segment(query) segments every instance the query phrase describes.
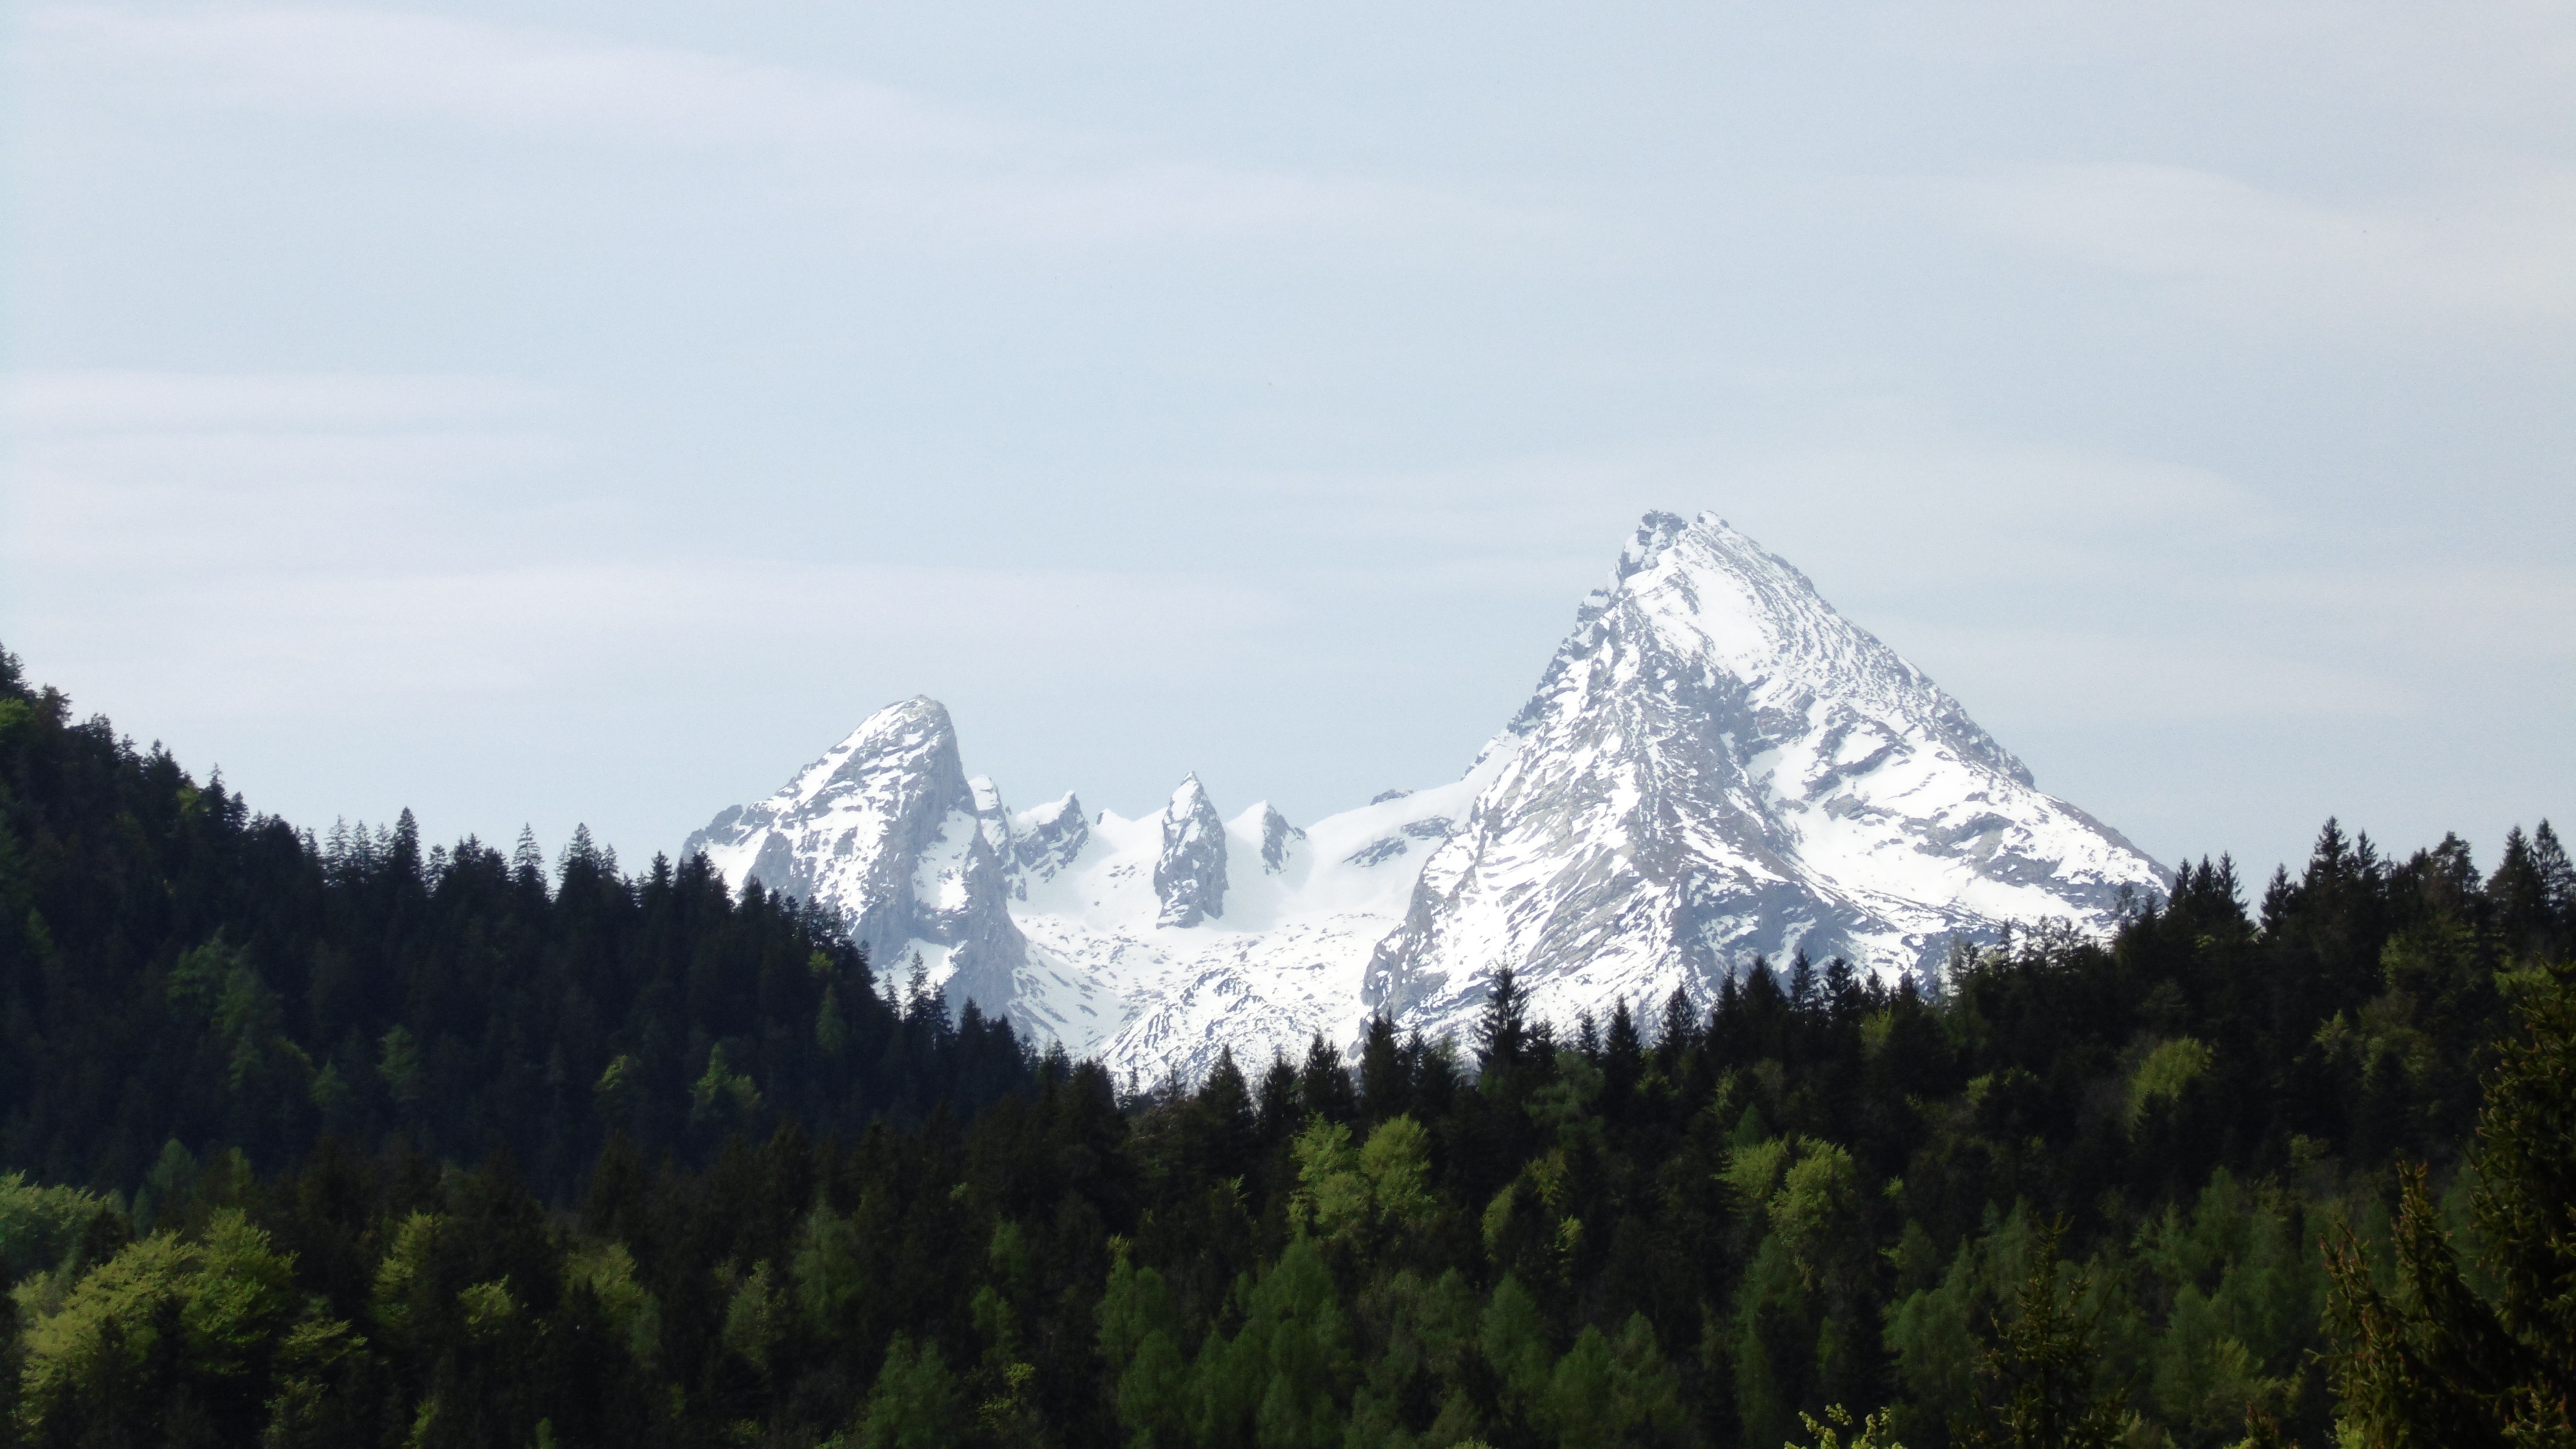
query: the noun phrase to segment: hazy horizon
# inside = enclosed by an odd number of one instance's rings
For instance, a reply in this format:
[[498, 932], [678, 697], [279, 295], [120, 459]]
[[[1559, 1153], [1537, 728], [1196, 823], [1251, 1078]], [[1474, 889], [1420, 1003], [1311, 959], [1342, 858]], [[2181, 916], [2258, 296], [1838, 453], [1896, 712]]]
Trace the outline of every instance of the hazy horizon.
[[967, 761], [1020, 809], [1064, 793], [1135, 816], [1195, 770], [1227, 816], [1266, 797], [1299, 822], [1455, 775], [1519, 704], [1642, 511], [1718, 512], [1808, 574], [1831, 603], [1931, 675], [2057, 794], [2169, 862], [2232, 850], [2254, 884], [2334, 816], [2401, 852], [2460, 830], [2487, 868], [2508, 825], [2576, 824], [2576, 478], [2576, 15], [2529, 6], [1650, 7], [1614, 18], [1464, 4], [1231, 16], [1145, 3], [1089, 12], [546, 4], [20, 5], [10, 15], [0, 639], [37, 679], [302, 825], [416, 812], [432, 840], [536, 829], [550, 854], [584, 820], [632, 866], [781, 783], [884, 702], [926, 692], [953, 711]]

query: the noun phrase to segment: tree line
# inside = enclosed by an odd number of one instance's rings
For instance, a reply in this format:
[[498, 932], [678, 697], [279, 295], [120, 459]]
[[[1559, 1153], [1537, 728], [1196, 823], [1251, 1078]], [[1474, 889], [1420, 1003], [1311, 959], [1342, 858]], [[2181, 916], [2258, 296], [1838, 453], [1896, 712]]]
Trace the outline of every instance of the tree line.
[[315, 840], [86, 721], [0, 656], [0, 1243], [10, 1278], [0, 1435], [32, 1444], [1520, 1445], [2569, 1443], [2576, 1181], [2576, 870], [2545, 823], [2482, 872], [2456, 838], [2398, 859], [2329, 822], [2304, 868], [2249, 892], [2225, 860], [2196, 863], [2107, 941], [2029, 934], [1890, 986], [1834, 961], [1757, 962], [1708, 998], [1618, 1004], [1604, 1020], [1536, 1021], [1504, 972], [1470, 1041], [1427, 1041], [1376, 1021], [1352, 1061], [1327, 1046], [1136, 1093], [912, 982], [890, 989], [828, 919], [683, 861], [630, 875], [581, 837], [553, 864], [471, 842], [425, 852], [406, 824]]

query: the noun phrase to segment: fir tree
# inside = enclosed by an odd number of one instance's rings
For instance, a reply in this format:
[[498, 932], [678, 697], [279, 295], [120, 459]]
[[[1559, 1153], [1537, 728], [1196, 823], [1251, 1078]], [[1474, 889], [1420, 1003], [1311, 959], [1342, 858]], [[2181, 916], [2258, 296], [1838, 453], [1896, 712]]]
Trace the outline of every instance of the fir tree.
[[1476, 1047], [1480, 1069], [1488, 1073], [1504, 1073], [1521, 1060], [1529, 1042], [1526, 996], [1512, 967], [1505, 965], [1495, 968], [1485, 1006], [1481, 1009], [1476, 1028]]
[[2398, 1282], [2394, 1295], [2377, 1287], [2358, 1239], [2347, 1229], [2329, 1255], [2335, 1294], [2327, 1317], [2335, 1345], [2333, 1367], [2343, 1439], [2375, 1449], [2438, 1445], [2531, 1445], [2576, 1443], [2576, 1297], [2576, 1222], [2568, 1208], [2576, 1199], [2576, 974], [2563, 966], [2529, 988], [2518, 1012], [2523, 1030], [2487, 1087], [2480, 1119], [2471, 1207], [2482, 1249], [2480, 1268], [2498, 1289], [2490, 1298], [2470, 1286], [2421, 1164], [2404, 1169], [2394, 1245]]
[[2102, 1358], [2093, 1340], [2095, 1305], [2090, 1274], [2080, 1269], [2061, 1287], [2060, 1249], [2069, 1226], [2063, 1218], [2053, 1220], [2038, 1234], [2031, 1271], [2016, 1293], [2012, 1315], [1995, 1319], [1979, 1368], [1980, 1411], [1952, 1425], [1955, 1442], [1970, 1449], [2107, 1449], [2123, 1438], [2125, 1388], [2105, 1392], [2097, 1387]]

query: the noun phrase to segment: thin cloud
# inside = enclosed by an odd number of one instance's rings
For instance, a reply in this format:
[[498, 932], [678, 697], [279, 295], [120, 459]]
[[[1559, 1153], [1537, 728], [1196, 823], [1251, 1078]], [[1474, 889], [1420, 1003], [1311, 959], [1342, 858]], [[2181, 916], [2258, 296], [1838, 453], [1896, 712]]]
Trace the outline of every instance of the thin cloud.
[[[113, 606], [65, 614], [38, 604], [25, 617], [55, 649], [98, 658], [112, 653], [176, 676], [202, 709], [249, 716], [326, 709], [344, 696], [370, 700], [523, 692], [575, 680], [613, 680], [630, 687], [672, 658], [722, 653], [778, 671], [828, 665], [908, 684], [958, 677], [958, 660], [1029, 687], [1127, 671], [1164, 681], [1220, 672], [1227, 643], [1274, 620], [1283, 605], [1273, 593], [1207, 579], [1076, 570], [1011, 570], [935, 565], [816, 566], [758, 559], [663, 561], [646, 559], [420, 571], [331, 567], [146, 583]], [[154, 659], [135, 661], [134, 630], [151, 620]]]
[[2278, 651], [2212, 630], [2183, 636], [2140, 634], [2132, 630], [2023, 626], [1980, 627], [1898, 618], [1881, 623], [1882, 631], [1903, 637], [1917, 660], [1939, 659], [1936, 677], [1956, 691], [1963, 679], [1976, 681], [1964, 699], [1970, 711], [2055, 727], [2108, 723], [2176, 723], [2332, 716], [2386, 718], [2417, 714], [2428, 704], [2421, 694], [2379, 671]]
[[443, 16], [367, 10], [193, 7], [172, 10], [85, 6], [38, 9], [26, 22], [37, 74], [80, 75], [134, 103], [238, 109], [302, 119], [426, 125], [557, 144], [746, 157], [776, 191], [832, 214], [852, 240], [1112, 245], [1249, 237], [1338, 235], [1375, 240], [1478, 233], [1491, 239], [1563, 237], [1571, 220], [1399, 181], [1266, 172], [1146, 153], [1118, 137], [1041, 128], [948, 105], [903, 90], [742, 57]]
[[26, 372], [0, 377], [0, 415], [20, 437], [95, 435], [442, 431], [528, 421], [560, 410], [566, 398], [558, 391], [505, 380], [468, 376], [303, 373], [200, 373], [126, 370]]
[[821, 660], [859, 661], [891, 681], [926, 681], [972, 671], [1059, 684], [1124, 672], [1177, 680], [1219, 674], [1291, 608], [1279, 589], [1183, 572], [872, 562], [831, 565], [701, 549], [678, 557], [618, 526], [620, 500], [540, 486], [577, 456], [564, 394], [498, 377], [337, 374], [88, 373], [19, 374], [4, 386], [15, 444], [8, 474], [11, 526], [0, 534], [17, 626], [56, 652], [144, 668], [213, 711], [251, 715], [329, 708], [341, 698], [430, 698], [538, 691], [578, 676], [633, 686], [674, 656], [760, 661], [783, 673]]
[[511, 135], [691, 149], [809, 146], [907, 156], [991, 153], [1032, 139], [1024, 133], [885, 88], [734, 57], [448, 16], [365, 10], [304, 8], [82, 6], [39, 9], [26, 22], [30, 38], [56, 63], [81, 64], [173, 100], [304, 117], [429, 121]]
[[[566, 426], [571, 399], [557, 391], [492, 377], [345, 374], [216, 374], [86, 371], [19, 374], [0, 382], [11, 445], [5, 496], [13, 518], [0, 549], [22, 579], [50, 578], [79, 590], [113, 578], [117, 597], [175, 570], [192, 577], [266, 570], [304, 571], [348, 558], [398, 559], [459, 546], [489, 549], [494, 531], [473, 526], [460, 504], [559, 472], [584, 451]], [[515, 509], [523, 522], [562, 513], [565, 502], [541, 489]]]
[[1949, 227], [2091, 266], [2151, 279], [2257, 314], [2291, 311], [2309, 318], [2396, 313], [2558, 323], [2576, 315], [2576, 272], [2564, 260], [2576, 252], [2576, 170], [2531, 165], [2440, 193], [2345, 202], [2298, 195], [2207, 170], [2167, 165], [2089, 164], [2002, 167], [1898, 183], [1896, 190]]

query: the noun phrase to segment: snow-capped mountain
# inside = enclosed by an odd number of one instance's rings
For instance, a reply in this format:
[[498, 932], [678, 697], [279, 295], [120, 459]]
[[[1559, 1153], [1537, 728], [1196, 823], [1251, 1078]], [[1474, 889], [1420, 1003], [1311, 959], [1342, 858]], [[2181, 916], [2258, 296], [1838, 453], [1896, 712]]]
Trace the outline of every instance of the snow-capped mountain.
[[879, 963], [902, 962], [918, 951], [953, 998], [1000, 1005], [1014, 995], [1025, 963], [1025, 940], [1009, 913], [1020, 842], [988, 781], [963, 776], [953, 723], [938, 701], [918, 696], [880, 710], [768, 800], [726, 810], [685, 842], [682, 855], [703, 852], [735, 888], [757, 879], [765, 888], [834, 906]]
[[1150, 817], [1086, 816], [1073, 795], [1015, 816], [987, 780], [966, 778], [945, 709], [921, 697], [882, 710], [766, 802], [728, 810], [688, 841], [738, 886], [748, 879], [838, 908], [881, 964], [921, 953], [955, 1004], [969, 999], [1145, 1078], [1203, 1069], [1224, 1044], [1253, 1059], [1322, 1033], [1347, 1045], [1374, 1010], [1434, 1034], [1466, 1025], [1500, 964], [1517, 969], [1541, 1013], [1558, 1017], [1685, 988], [1702, 997], [1756, 955], [1841, 955], [1882, 976], [1935, 966], [1954, 940], [1988, 941], [2015, 921], [2107, 930], [2127, 896], [2159, 895], [2163, 872], [2119, 835], [2036, 788], [2027, 770], [1914, 667], [1832, 610], [1798, 571], [1716, 518], [1646, 517], [1604, 587], [1585, 600], [1534, 696], [1454, 783], [1395, 792], [1298, 830], [1264, 802], [1225, 820], [1194, 774]]
[[1375, 951], [1362, 990], [1366, 1004], [1433, 1029], [1463, 1025], [1483, 1000], [1496, 964], [1517, 968], [1539, 1014], [1563, 1016], [1619, 996], [1705, 990], [1753, 956], [1843, 956], [1880, 974], [1935, 967], [1955, 939], [1990, 941], [2010, 922], [2063, 921], [2098, 932], [2115, 923], [2125, 890], [2142, 901], [2162, 892], [2163, 872], [2127, 841], [2074, 807], [2038, 792], [2029, 772], [1920, 671], [1834, 611], [1797, 570], [1710, 514], [1692, 522], [1664, 513], [1644, 519], [1604, 589], [1587, 598], [1531, 699], [1485, 753], [1502, 764], [1466, 819], [1425, 865], [1404, 924]]

